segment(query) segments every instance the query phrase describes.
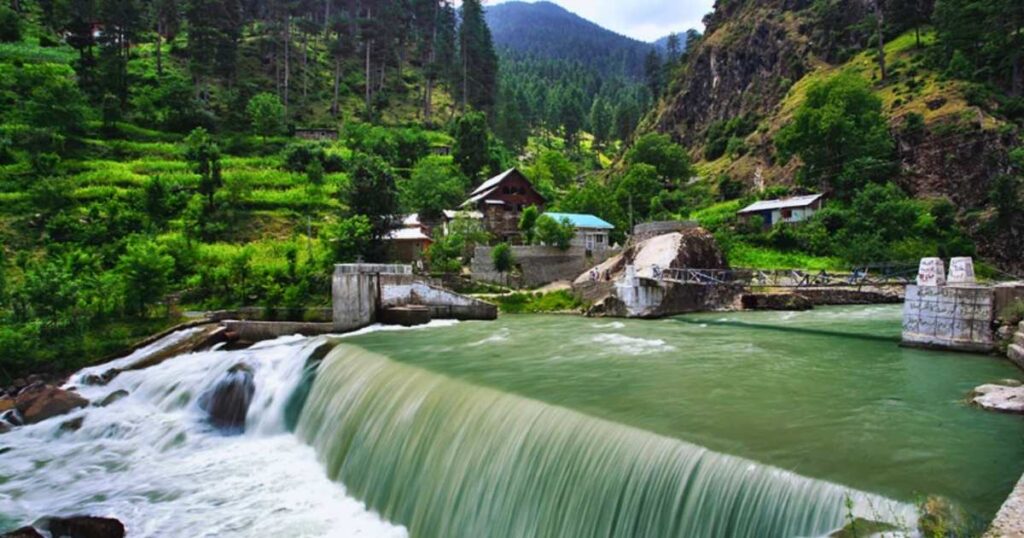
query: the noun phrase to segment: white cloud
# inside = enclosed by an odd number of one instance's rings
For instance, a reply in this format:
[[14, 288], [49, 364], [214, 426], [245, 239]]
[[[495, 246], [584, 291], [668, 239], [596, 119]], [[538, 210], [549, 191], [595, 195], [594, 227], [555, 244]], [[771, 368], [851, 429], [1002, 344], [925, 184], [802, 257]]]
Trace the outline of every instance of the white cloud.
[[[608, 29], [644, 41], [652, 41], [673, 32], [681, 32], [693, 28], [703, 31], [702, 17], [713, 8], [713, 0], [550, 0], [569, 10]], [[484, 0], [485, 5], [495, 5], [508, 0]]]

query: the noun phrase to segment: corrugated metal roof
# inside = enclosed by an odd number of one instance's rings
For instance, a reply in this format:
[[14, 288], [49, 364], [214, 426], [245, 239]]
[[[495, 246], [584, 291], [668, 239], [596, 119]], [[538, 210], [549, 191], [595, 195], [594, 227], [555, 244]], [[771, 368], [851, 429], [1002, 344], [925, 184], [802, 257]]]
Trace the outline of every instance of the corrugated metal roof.
[[822, 194], [814, 194], [812, 195], [799, 196], [785, 199], [769, 200], [760, 201], [750, 205], [738, 212], [740, 213], [746, 213], [766, 211], [780, 209], [802, 208], [811, 205], [822, 197]]
[[462, 210], [445, 210], [443, 213], [445, 217], [450, 220], [453, 220], [459, 217], [464, 217], [466, 218], [479, 220], [484, 218], [483, 213], [478, 211]]
[[593, 215], [587, 214], [580, 214], [560, 213], [548, 212], [543, 215], [551, 217], [558, 221], [566, 219], [576, 228], [599, 229], [605, 229], [610, 230], [615, 228], [613, 225]]
[[512, 168], [484, 182], [471, 193], [471, 198], [483, 192], [494, 188], [510, 174], [517, 169]]
[[490, 189], [480, 193], [476, 195], [476, 190], [472, 197], [462, 204], [462, 207], [470, 206], [474, 204], [496, 191], [499, 187], [495, 186]]
[[387, 239], [395, 241], [420, 241], [424, 240], [428, 241], [432, 241], [432, 239], [424, 233], [422, 229], [418, 227], [410, 227], [393, 230], [388, 234]]

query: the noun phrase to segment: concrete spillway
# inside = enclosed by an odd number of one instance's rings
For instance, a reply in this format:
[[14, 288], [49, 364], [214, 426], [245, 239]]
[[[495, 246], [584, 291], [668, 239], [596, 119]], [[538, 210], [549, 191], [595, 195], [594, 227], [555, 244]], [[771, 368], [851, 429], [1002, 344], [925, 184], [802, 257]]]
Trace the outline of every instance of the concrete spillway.
[[[491, 320], [497, 318], [497, 309], [495, 305], [448, 290], [412, 273], [412, 266], [380, 264], [344, 264], [336, 266], [332, 283], [333, 331], [344, 332], [360, 329], [386, 318], [382, 314], [390, 309], [416, 313], [416, 319], [428, 321], [432, 319]], [[423, 316], [420, 311], [409, 309], [410, 306], [425, 307], [429, 312], [429, 316]]]

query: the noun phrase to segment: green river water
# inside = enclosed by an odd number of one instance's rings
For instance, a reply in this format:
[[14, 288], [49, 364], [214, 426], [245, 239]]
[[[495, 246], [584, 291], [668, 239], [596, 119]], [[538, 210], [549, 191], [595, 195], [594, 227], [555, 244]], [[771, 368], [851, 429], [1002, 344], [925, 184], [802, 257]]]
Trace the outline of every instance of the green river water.
[[[588, 472], [609, 474], [608, 458], [677, 461], [679, 448], [658, 445], [673, 439], [810, 478], [914, 504], [930, 494], [948, 497], [977, 517], [991, 518], [1024, 470], [1024, 422], [1018, 417], [985, 412], [965, 405], [964, 396], [976, 385], [1021, 375], [1008, 361], [990, 357], [899, 348], [899, 306], [821, 308], [803, 313], [724, 313], [693, 315], [655, 321], [589, 319], [569, 316], [511, 315], [490, 323], [469, 322], [442, 329], [372, 333], [345, 339], [377, 359], [360, 358], [336, 372], [337, 383], [317, 378], [325, 393], [314, 393], [304, 415], [306, 439], [319, 450], [332, 478], [340, 479], [371, 506], [419, 534], [472, 535], [472, 529], [451, 530], [429, 513], [453, 507], [474, 511], [498, 505], [523, 506], [523, 500], [489, 499], [467, 504], [466, 496], [495, 495], [493, 487], [467, 491], [467, 483], [485, 483], [488, 477], [451, 477], [464, 467], [445, 458], [481, 459], [468, 467], [503, 484], [528, 471], [488, 466], [488, 459], [541, 458], [547, 453], [582, 454], [596, 462], [593, 468], [561, 471], [577, 488]], [[543, 454], [498, 454], [521, 429], [524, 435], [545, 437]], [[405, 500], [396, 490], [422, 487], [449, 492], [435, 503]], [[525, 480], [522, 491], [502, 491], [502, 496], [568, 495]], [[362, 424], [361, 430], [323, 436], [325, 421]], [[473, 449], [459, 450], [472, 421], [481, 423], [476, 435], [493, 441], [472, 440]], [[402, 475], [404, 463], [411, 469], [429, 466], [449, 476]], [[704, 529], [705, 533], [745, 534], [736, 528]], [[658, 470], [644, 484], [675, 478]], [[428, 407], [437, 409], [436, 416], [408, 418]], [[771, 527], [780, 535], [800, 531], [798, 527]], [[601, 437], [585, 447], [579, 437]], [[651, 492], [636, 495], [651, 505]], [[496, 519], [481, 516], [493, 531]], [[592, 518], [607, 510], [595, 505]], [[504, 526], [517, 535], [514, 520]], [[569, 532], [562, 521], [555, 534]], [[551, 468], [536, 473], [552, 477]], [[763, 486], [776, 491], [778, 482]], [[630, 500], [620, 496], [617, 507]]]

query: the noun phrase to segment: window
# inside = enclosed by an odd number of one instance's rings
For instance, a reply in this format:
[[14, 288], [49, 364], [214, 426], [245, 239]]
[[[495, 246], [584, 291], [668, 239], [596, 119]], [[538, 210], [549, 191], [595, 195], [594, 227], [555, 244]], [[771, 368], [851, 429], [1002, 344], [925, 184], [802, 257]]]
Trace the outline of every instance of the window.
[[602, 235], [597, 235], [596, 238], [596, 242], [599, 244], [603, 244], [604, 242], [605, 237]]
[[782, 212], [782, 218], [786, 220], [788, 220], [792, 218], [792, 210], [790, 209], [783, 209]]

